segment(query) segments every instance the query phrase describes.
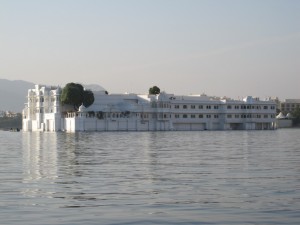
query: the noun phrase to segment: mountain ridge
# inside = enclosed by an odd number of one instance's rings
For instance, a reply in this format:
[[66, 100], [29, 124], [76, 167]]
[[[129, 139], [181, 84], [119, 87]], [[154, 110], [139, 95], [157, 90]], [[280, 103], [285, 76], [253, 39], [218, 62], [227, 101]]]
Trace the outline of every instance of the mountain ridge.
[[29, 82], [21, 80], [16, 80], [0, 79], [0, 110], [6, 111], [21, 112], [23, 111], [24, 105], [26, 101], [26, 97], [28, 89], [33, 88], [34, 88], [34, 83]]
[[[26, 97], [27, 95], [28, 89], [34, 89], [36, 84], [28, 81], [20, 80], [16, 80], [0, 79], [0, 111], [10, 111], [17, 112], [19, 113], [23, 111], [24, 105], [27, 101]], [[97, 84], [92, 84], [84, 85], [83, 83], [83, 86], [94, 91], [98, 91], [105, 90], [103, 87]]]

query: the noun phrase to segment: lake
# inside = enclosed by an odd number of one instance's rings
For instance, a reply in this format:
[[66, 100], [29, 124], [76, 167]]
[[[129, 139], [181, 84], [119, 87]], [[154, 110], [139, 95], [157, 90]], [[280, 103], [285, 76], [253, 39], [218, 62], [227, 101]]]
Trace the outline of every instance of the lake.
[[0, 222], [5, 225], [16, 224], [28, 225], [55, 224], [71, 225], [84, 224], [233, 224], [300, 224], [300, 129], [280, 129], [271, 131], [211, 131], [189, 132], [90, 132], [70, 133], [10, 132], [0, 131], [1, 154], [0, 163]]

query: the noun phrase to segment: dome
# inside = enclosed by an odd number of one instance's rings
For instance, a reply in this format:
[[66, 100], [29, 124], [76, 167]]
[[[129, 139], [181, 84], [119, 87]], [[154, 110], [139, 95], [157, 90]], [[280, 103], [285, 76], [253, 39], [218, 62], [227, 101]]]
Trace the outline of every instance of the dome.
[[81, 105], [78, 110], [80, 112], [85, 112], [86, 111], [86, 107], [82, 105]]
[[282, 112], [281, 112], [275, 117], [278, 119], [285, 119], [286, 118]]
[[248, 96], [244, 98], [243, 101], [250, 104], [253, 103], [253, 97], [252, 96]]

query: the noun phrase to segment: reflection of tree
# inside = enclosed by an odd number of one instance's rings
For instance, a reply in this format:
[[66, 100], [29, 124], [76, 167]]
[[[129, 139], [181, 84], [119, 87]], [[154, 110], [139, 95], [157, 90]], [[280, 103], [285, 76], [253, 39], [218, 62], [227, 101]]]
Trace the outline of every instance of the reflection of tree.
[[62, 179], [69, 179], [74, 176], [80, 176], [82, 175], [79, 169], [78, 168], [79, 163], [77, 157], [78, 159], [78, 152], [77, 148], [78, 150], [79, 135], [81, 134], [77, 133], [61, 133], [61, 137], [60, 137], [62, 141], [59, 142], [60, 147], [59, 145], [60, 150], [59, 152], [59, 156], [60, 162], [59, 160], [60, 174]]

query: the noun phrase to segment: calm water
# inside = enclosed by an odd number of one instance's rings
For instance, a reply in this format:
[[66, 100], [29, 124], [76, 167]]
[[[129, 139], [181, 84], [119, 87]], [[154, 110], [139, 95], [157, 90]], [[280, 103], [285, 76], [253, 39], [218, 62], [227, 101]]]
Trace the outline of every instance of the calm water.
[[178, 132], [144, 132], [78, 133], [74, 134], [60, 133], [38, 133], [8, 132], [0, 131], [1, 154], [0, 161], [0, 225], [15, 224], [29, 225], [54, 224], [223, 224], [300, 224], [300, 129], [283, 129], [274, 131], [240, 131], [230, 132], [226, 131]]

